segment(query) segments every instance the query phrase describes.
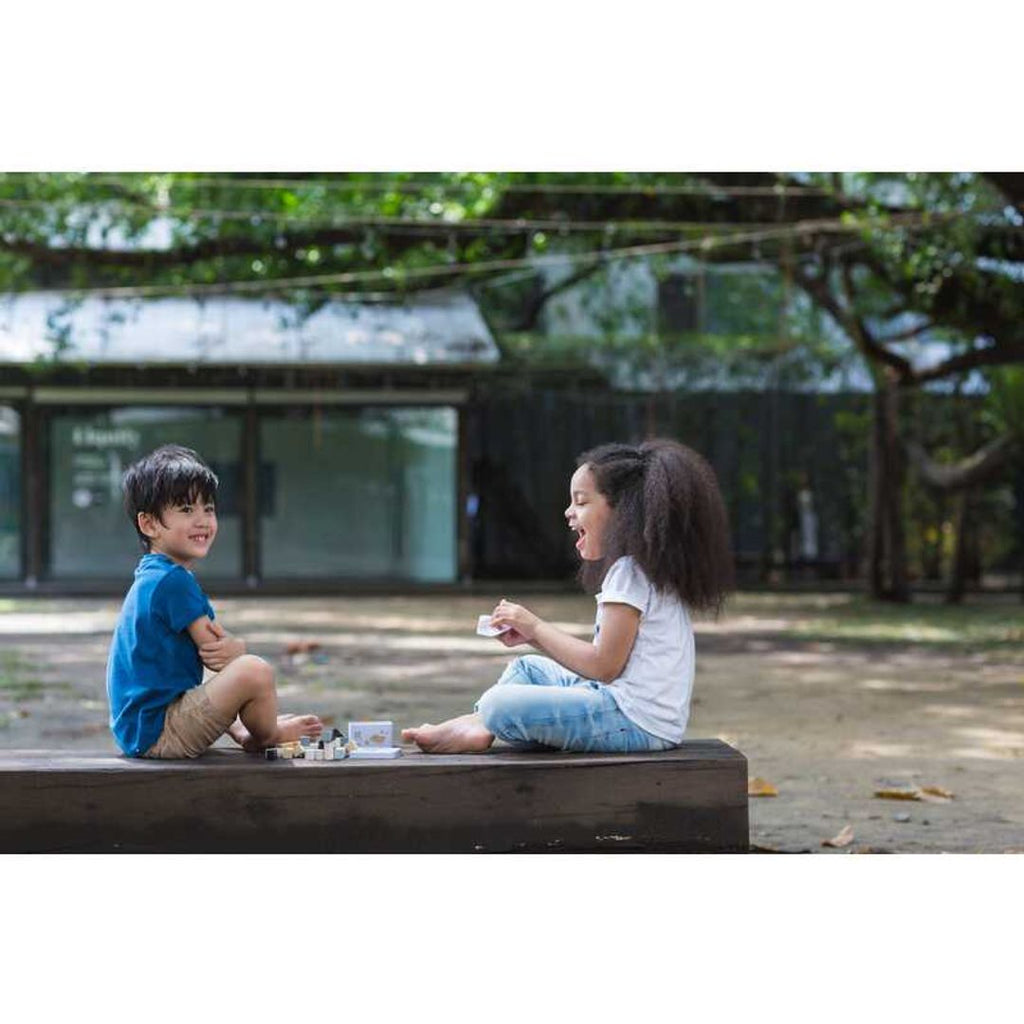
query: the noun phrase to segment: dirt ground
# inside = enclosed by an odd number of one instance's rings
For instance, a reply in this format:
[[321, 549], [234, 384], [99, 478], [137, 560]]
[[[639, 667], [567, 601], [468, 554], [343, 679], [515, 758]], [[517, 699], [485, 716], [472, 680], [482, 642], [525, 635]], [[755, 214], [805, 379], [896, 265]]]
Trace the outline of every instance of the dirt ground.
[[[1024, 642], [1017, 628], [972, 643], [971, 635], [949, 637], [931, 618], [914, 630], [828, 629], [829, 615], [843, 613], [848, 596], [739, 594], [721, 621], [697, 624], [698, 663], [689, 736], [722, 738], [747, 755], [750, 776], [764, 779], [778, 791], [775, 797], [750, 797], [751, 842], [755, 850], [839, 854], [855, 852], [1024, 852]], [[400, 597], [218, 598], [213, 596], [220, 620], [276, 667], [283, 711], [314, 711], [343, 728], [350, 718], [387, 718], [403, 726], [461, 714], [498, 675], [510, 655], [499, 643], [474, 636], [476, 616], [490, 609], [497, 598], [477, 595]], [[107, 645], [121, 601], [95, 598], [45, 599], [0, 601], [0, 749], [56, 748], [115, 751], [107, 727], [104, 679]], [[594, 606], [589, 596], [516, 593], [506, 595], [581, 636], [590, 637]], [[928, 802], [878, 798], [876, 790], [906, 787], [942, 786], [953, 798]], [[847, 846], [831, 848], [820, 845], [849, 825], [854, 837]], [[1006, 600], [992, 613], [1012, 621], [1024, 608]], [[303, 639], [321, 645], [308, 652], [288, 655], [286, 645]]]

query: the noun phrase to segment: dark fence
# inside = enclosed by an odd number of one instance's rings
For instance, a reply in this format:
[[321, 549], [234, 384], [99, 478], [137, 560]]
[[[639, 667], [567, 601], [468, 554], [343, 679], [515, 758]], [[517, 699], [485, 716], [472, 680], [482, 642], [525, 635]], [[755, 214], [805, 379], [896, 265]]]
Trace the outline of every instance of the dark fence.
[[701, 452], [715, 468], [729, 511], [740, 576], [766, 578], [783, 568], [806, 567], [820, 578], [850, 578], [859, 572], [867, 478], [868, 396], [785, 393], [711, 393], [655, 395], [551, 390], [525, 386], [482, 394], [468, 411], [467, 450], [471, 512], [470, 543], [475, 578], [561, 578], [573, 574], [577, 563], [563, 513], [568, 501], [568, 484], [578, 454], [594, 445], [615, 440], [634, 442], [649, 436], [672, 436]]
[[[870, 435], [870, 396], [863, 394], [814, 394], [781, 391], [672, 394], [629, 394], [599, 390], [544, 387], [525, 379], [483, 389], [469, 409], [466, 440], [471, 498], [470, 543], [473, 576], [478, 579], [568, 579], [578, 564], [563, 514], [577, 455], [594, 445], [612, 440], [633, 441], [656, 435], [674, 437], [701, 452], [715, 468], [729, 511], [740, 582], [849, 581], [863, 577], [868, 519], [868, 442]], [[968, 542], [975, 555], [971, 581], [979, 584], [983, 570], [1009, 582], [1019, 578], [1024, 554], [1024, 470], [1020, 466], [1003, 481], [978, 496], [978, 515]], [[911, 472], [905, 509], [911, 579], [939, 586], [951, 562], [958, 497], [929, 491]], [[948, 396], [919, 396], [912, 415], [920, 437], [939, 437], [949, 433], [950, 409]], [[957, 447], [966, 452], [981, 443], [976, 427], [980, 420], [972, 404], [962, 415], [975, 425]]]

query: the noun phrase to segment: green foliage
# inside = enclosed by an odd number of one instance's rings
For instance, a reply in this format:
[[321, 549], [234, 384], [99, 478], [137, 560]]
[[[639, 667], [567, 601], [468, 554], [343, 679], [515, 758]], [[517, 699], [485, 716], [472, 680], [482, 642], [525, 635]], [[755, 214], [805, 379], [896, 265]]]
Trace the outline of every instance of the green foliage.
[[845, 174], [838, 185], [824, 174], [818, 181], [846, 204], [855, 199], [856, 205], [842, 214], [843, 224], [858, 231], [864, 246], [858, 296], [863, 313], [874, 316], [895, 309], [921, 313], [954, 330], [944, 338], [967, 350], [978, 335], [993, 335], [998, 343], [1020, 342], [1024, 335], [1020, 320], [1024, 306], [1019, 274], [1006, 272], [1024, 258], [1024, 232], [1019, 214], [982, 174], [972, 173]]
[[980, 651], [1017, 647], [1024, 638], [1020, 623], [1019, 606], [949, 605], [917, 603], [913, 606], [874, 602], [863, 598], [854, 598], [812, 618], [799, 621], [795, 627], [796, 634], [807, 640], [818, 639], [840, 644], [845, 643], [886, 645], [911, 643], [918, 647], [942, 650], [957, 649]]
[[[429, 266], [450, 261], [446, 237], [439, 244], [437, 228], [487, 213], [496, 196], [497, 175], [438, 174], [409, 188], [412, 174], [309, 175], [298, 179], [259, 179], [260, 187], [244, 187], [251, 175], [163, 174], [0, 174], [0, 230], [14, 245], [0, 252], [0, 290], [18, 290], [25, 287], [91, 287], [133, 285], [183, 287], [228, 281], [271, 280], [304, 274], [391, 269], [397, 279], [402, 268]], [[421, 225], [419, 237], [407, 237], [399, 253], [389, 241], [393, 218], [414, 219]], [[110, 248], [126, 250], [133, 245], [153, 254], [149, 261], [127, 256], [120, 262], [109, 253]], [[90, 250], [107, 248], [105, 259], [90, 258]]]
[[[765, 340], [808, 348], [808, 359], [836, 366], [835, 346], [813, 350], [823, 336], [821, 315], [792, 283], [793, 267], [853, 249], [859, 304], [864, 314], [891, 320], [894, 309], [933, 316], [951, 344], [967, 349], [977, 333], [1024, 321], [1019, 283], [981, 263], [1019, 258], [1020, 229], [1008, 220], [1005, 201], [980, 174], [709, 175], [646, 173], [513, 173], [473, 172], [270, 175], [185, 173], [85, 174], [80, 173], [0, 174], [0, 291], [141, 286], [169, 290], [266, 284], [262, 294], [296, 294], [289, 280], [313, 277], [319, 294], [394, 295], [466, 281], [479, 284], [478, 295], [498, 329], [523, 330], [522, 312], [538, 295], [528, 261], [566, 256], [565, 277], [580, 267], [571, 260], [640, 245], [699, 246], [690, 259], [781, 268], [781, 272], [708, 277], [702, 335], [720, 337], [725, 347], [765, 348]], [[649, 294], [601, 296], [610, 279], [605, 269], [577, 286], [581, 307], [591, 312], [605, 335], [621, 334], [625, 322], [640, 324], [634, 335], [655, 332]], [[831, 219], [847, 230], [814, 236], [795, 230], [798, 224]], [[669, 272], [672, 256], [651, 256], [656, 275]], [[666, 351], [691, 343], [692, 338], [661, 340]], [[797, 184], [811, 191], [791, 197], [784, 190]], [[612, 267], [636, 266], [634, 261], [616, 260]]]
[[1024, 365], [1012, 365], [988, 369], [986, 375], [990, 389], [984, 415], [985, 422], [997, 433], [1010, 433], [1016, 436], [1020, 442], [1024, 442]]
[[1024, 638], [1019, 605], [1010, 594], [1000, 598], [973, 599], [956, 606], [944, 604], [940, 595], [907, 605], [876, 601], [856, 594], [802, 594], [740, 592], [730, 600], [729, 615], [776, 616], [788, 620], [795, 635], [806, 641], [815, 641], [841, 646], [876, 647], [880, 653], [894, 644], [911, 644], [935, 651], [987, 651], [1018, 647]]

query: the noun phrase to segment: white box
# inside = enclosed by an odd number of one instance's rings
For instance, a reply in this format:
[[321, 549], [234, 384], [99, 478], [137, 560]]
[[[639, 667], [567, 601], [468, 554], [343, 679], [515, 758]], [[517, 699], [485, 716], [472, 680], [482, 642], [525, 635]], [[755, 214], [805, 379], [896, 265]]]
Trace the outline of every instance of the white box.
[[393, 736], [394, 730], [392, 721], [349, 721], [348, 726], [348, 740], [355, 743], [359, 748], [388, 747], [393, 746]]
[[401, 748], [393, 746], [383, 746], [381, 747], [358, 747], [349, 753], [349, 757], [353, 759], [392, 759], [401, 756]]

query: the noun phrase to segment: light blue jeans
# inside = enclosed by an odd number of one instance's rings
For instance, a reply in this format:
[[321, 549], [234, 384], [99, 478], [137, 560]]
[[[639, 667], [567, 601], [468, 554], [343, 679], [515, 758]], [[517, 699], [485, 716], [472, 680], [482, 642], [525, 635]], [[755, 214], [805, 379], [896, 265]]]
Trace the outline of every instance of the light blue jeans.
[[526, 655], [512, 660], [497, 682], [481, 696], [475, 707], [488, 730], [501, 740], [519, 748], [552, 748], [571, 751], [611, 752], [645, 752], [669, 749], [677, 745], [645, 731], [622, 713], [605, 685], [576, 675], [546, 656]]

